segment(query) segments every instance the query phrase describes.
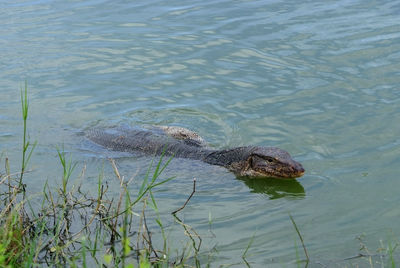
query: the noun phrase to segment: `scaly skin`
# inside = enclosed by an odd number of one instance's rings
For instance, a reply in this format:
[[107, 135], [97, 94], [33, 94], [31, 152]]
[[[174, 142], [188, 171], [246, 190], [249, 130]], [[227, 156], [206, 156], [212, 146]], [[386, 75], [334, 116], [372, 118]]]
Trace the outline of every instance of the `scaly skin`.
[[226, 167], [237, 175], [242, 176], [259, 178], [260, 177], [289, 178], [294, 178], [302, 176], [305, 171], [301, 164], [292, 159], [288, 152], [278, 148], [273, 147], [246, 146], [248, 147], [239, 147], [227, 150], [221, 150], [213, 152], [205, 157], [203, 161], [212, 164]]
[[99, 129], [92, 129], [86, 133], [86, 137], [92, 141], [107, 148], [115, 151], [134, 152], [140, 151], [149, 154], [159, 154], [174, 155], [175, 157], [195, 159], [214, 165], [224, 166], [238, 176], [242, 176], [258, 178], [272, 177], [277, 178], [296, 178], [302, 176], [305, 171], [301, 164], [292, 159], [288, 152], [275, 147], [262, 147], [256, 146], [238, 147], [226, 150], [214, 150], [204, 146], [204, 141], [195, 133], [182, 128], [172, 127], [156, 127], [152, 129], [121, 128]]

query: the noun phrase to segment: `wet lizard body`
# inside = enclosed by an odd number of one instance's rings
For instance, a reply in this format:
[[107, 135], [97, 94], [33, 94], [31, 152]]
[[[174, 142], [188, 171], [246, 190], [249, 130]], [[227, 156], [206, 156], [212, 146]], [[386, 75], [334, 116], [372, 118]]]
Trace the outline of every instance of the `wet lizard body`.
[[294, 178], [304, 175], [304, 170], [301, 164], [293, 160], [287, 151], [274, 147], [246, 146], [223, 150], [216, 150], [207, 147], [203, 139], [194, 132], [180, 127], [173, 127], [163, 126], [161, 127], [153, 127], [149, 129], [135, 128], [121, 128], [93, 129], [86, 132], [86, 137], [92, 141], [102, 146], [111, 150], [125, 152], [136, 152], [140, 151], [152, 155], [156, 154], [161, 155], [164, 151], [164, 154], [180, 158], [186, 158], [200, 160], [209, 164], [221, 166], [225, 167], [239, 176], [257, 177]]

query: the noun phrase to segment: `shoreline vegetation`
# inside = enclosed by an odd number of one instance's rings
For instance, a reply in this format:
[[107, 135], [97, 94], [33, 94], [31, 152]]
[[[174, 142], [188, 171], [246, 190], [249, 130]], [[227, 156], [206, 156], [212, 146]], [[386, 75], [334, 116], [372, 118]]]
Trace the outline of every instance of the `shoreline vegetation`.
[[[182, 207], [172, 213], [176, 221], [180, 224], [191, 241], [176, 257], [170, 251], [166, 234], [152, 190], [174, 178], [161, 179], [161, 174], [172, 159], [165, 160], [163, 154], [155, 164], [152, 160], [138, 192], [133, 194], [128, 191], [128, 186], [134, 179], [126, 180], [120, 173], [114, 161], [109, 159], [120, 188], [119, 197], [107, 196], [108, 185], [103, 180], [103, 173], [98, 174], [97, 195], [92, 195], [81, 188], [81, 184], [71, 184], [71, 176], [77, 165], [61, 148], [57, 148], [58, 158], [63, 171], [60, 186], [52, 190], [46, 182], [43, 188], [41, 196], [28, 196], [24, 176], [37, 143], [31, 143], [27, 134], [27, 125], [29, 108], [27, 83], [21, 91], [23, 130], [22, 163], [20, 172], [11, 173], [9, 159], [5, 157], [5, 170], [0, 172], [0, 267], [39, 267], [43, 266], [100, 267], [168, 267], [172, 266], [184, 267], [187, 260], [198, 262], [197, 257], [201, 244], [201, 239], [193, 228], [183, 223], [176, 214], [186, 206], [195, 189]], [[156, 216], [155, 220], [161, 231], [163, 243], [162, 248], [155, 248], [152, 242], [153, 233], [148, 228], [145, 210], [151, 208]], [[79, 175], [80, 179], [84, 176], [85, 166]]]
[[[162, 179], [162, 172], [173, 158], [165, 159], [163, 155], [156, 161], [152, 161], [137, 193], [130, 193], [127, 186], [133, 182], [133, 178], [127, 180], [120, 173], [113, 159], [108, 159], [114, 172], [114, 176], [120, 187], [120, 196], [109, 196], [107, 183], [103, 181], [103, 173], [98, 174], [97, 193], [93, 195], [83, 189], [80, 184], [71, 184], [71, 176], [77, 165], [61, 148], [56, 149], [62, 170], [60, 185], [53, 190], [46, 182], [41, 194], [29, 195], [23, 179], [37, 143], [30, 141], [27, 135], [27, 125], [29, 109], [27, 82], [24, 87], [21, 91], [23, 130], [21, 170], [17, 172], [11, 172], [8, 158], [0, 154], [0, 161], [4, 163], [4, 170], [0, 168], [0, 267], [130, 267], [212, 267], [212, 253], [200, 253], [202, 242], [200, 235], [190, 226], [181, 221], [178, 215], [186, 206], [196, 191], [196, 182], [194, 178], [192, 191], [182, 206], [171, 213], [174, 219], [182, 228], [182, 232], [187, 239], [185, 246], [178, 250], [172, 249], [152, 190], [173, 179], [173, 177]], [[377, 252], [370, 252], [360, 237], [360, 249], [358, 255], [327, 264], [312, 260], [313, 264], [319, 264], [323, 267], [335, 266], [344, 267], [395, 267], [395, 251], [399, 243], [389, 239], [387, 245], [383, 245]], [[306, 267], [311, 263], [305, 240], [293, 217], [289, 213], [289, 218], [299, 239], [294, 242], [296, 254], [293, 258], [293, 266]], [[249, 239], [247, 247], [243, 249], [242, 262], [225, 266], [251, 267], [252, 262], [247, 259], [256, 234]], [[160, 229], [156, 231], [150, 231], [147, 223], [146, 212], [149, 208], [155, 216], [151, 218]], [[158, 235], [157, 241], [162, 241], [161, 246], [153, 243], [153, 235]], [[300, 242], [304, 251], [303, 255], [296, 241]], [[85, 171], [85, 166], [78, 177], [83, 178]]]

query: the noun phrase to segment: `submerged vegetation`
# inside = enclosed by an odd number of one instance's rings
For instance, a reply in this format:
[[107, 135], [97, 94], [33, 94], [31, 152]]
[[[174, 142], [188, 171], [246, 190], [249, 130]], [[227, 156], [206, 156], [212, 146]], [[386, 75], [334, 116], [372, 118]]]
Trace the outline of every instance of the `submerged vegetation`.
[[[196, 191], [196, 180], [193, 181], [193, 189], [181, 207], [172, 212], [172, 217], [182, 228], [182, 232], [187, 238], [186, 246], [179, 250], [171, 249], [164, 225], [153, 193], [154, 189], [174, 178], [162, 179], [162, 173], [171, 160], [161, 156], [157, 162], [151, 162], [137, 193], [128, 192], [128, 185], [136, 180], [131, 179], [127, 180], [120, 173], [114, 161], [110, 159], [109, 161], [114, 173], [114, 179], [119, 185], [119, 196], [108, 194], [108, 184], [104, 182], [102, 171], [98, 176], [95, 194], [85, 191], [81, 185], [71, 183], [70, 178], [77, 165], [62, 149], [58, 148], [57, 152], [62, 171], [59, 187], [53, 189], [46, 183], [43, 187], [41, 194], [27, 195], [27, 187], [23, 179], [37, 143], [29, 140], [27, 133], [27, 124], [29, 108], [26, 83], [21, 93], [23, 132], [21, 170], [17, 172], [11, 172], [9, 160], [4, 154], [0, 155], [0, 161], [4, 163], [4, 170], [0, 170], [0, 267], [30, 267], [53, 266], [92, 267], [200, 267], [200, 252], [202, 240], [199, 234], [190, 226], [182, 222], [177, 215], [187, 204]], [[395, 253], [398, 243], [389, 238], [388, 245], [384, 245], [375, 253], [369, 251], [360, 236], [360, 254], [345, 259], [326, 264], [318, 261], [313, 262], [327, 267], [331, 265], [342, 267], [395, 267], [396, 260]], [[312, 258], [307, 250], [306, 243], [293, 217], [288, 215], [304, 251], [303, 261], [295, 240], [294, 245], [296, 249], [295, 263], [296, 267], [307, 267]], [[255, 235], [249, 239], [247, 247], [243, 249], [242, 263], [235, 265], [251, 267], [251, 261], [248, 260]], [[149, 207], [153, 213], [158, 232], [149, 231], [146, 216]], [[152, 242], [155, 234], [160, 235], [156, 241], [162, 241], [161, 246]], [[299, 183], [297, 194], [304, 195], [304, 190]], [[84, 166], [79, 177], [83, 177], [86, 170]], [[209, 224], [213, 224], [210, 217]]]

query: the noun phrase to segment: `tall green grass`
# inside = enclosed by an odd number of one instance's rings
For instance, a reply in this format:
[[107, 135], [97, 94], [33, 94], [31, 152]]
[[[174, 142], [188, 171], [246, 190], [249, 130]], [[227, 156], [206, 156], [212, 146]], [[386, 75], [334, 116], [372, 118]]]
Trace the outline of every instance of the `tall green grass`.
[[[110, 164], [114, 172], [114, 179], [119, 185], [119, 196], [108, 196], [108, 187], [104, 179], [103, 171], [99, 172], [95, 193], [86, 192], [80, 183], [72, 184], [71, 179], [74, 175], [78, 164], [72, 160], [72, 156], [65, 153], [64, 148], [57, 148], [58, 159], [62, 170], [58, 187], [52, 188], [46, 182], [40, 194], [30, 194], [24, 182], [29, 163], [37, 144], [30, 141], [27, 128], [29, 109], [27, 82], [21, 90], [22, 120], [23, 128], [22, 133], [21, 168], [19, 172], [13, 173], [10, 168], [10, 159], [4, 158], [4, 171], [0, 171], [0, 267], [40, 267], [44, 266], [57, 267], [186, 267], [201, 267], [200, 261], [202, 238], [192, 227], [181, 221], [177, 214], [184, 208], [195, 192], [196, 184], [194, 179], [192, 192], [182, 207], [173, 212], [172, 216], [181, 227], [188, 240], [181, 249], [171, 249], [166, 230], [154, 193], [155, 189], [172, 180], [174, 177], [164, 178], [162, 174], [172, 158], [166, 159], [161, 155], [157, 162], [152, 160], [136, 194], [129, 191], [131, 183], [139, 183], [138, 178], [127, 180], [120, 173], [114, 161], [110, 159]], [[341, 267], [354, 267], [352, 260], [357, 260], [356, 267], [363, 263], [370, 267], [396, 267], [396, 250], [399, 243], [389, 236], [387, 244], [382, 243], [378, 253], [370, 252], [360, 239], [360, 253], [342, 261], [347, 262]], [[290, 214], [288, 215], [301, 242], [306, 260], [301, 262], [295, 241], [297, 266], [306, 265], [313, 262], [305, 246], [306, 240], [301, 236], [300, 229]], [[256, 238], [254, 234], [242, 254], [243, 263], [238, 265], [251, 267], [252, 263], [248, 254]], [[149, 230], [148, 220], [146, 216], [149, 207], [155, 214], [151, 219], [158, 230]], [[214, 235], [211, 230], [212, 218], [209, 214], [210, 233]], [[158, 235], [156, 240], [162, 244], [154, 242], [154, 235]], [[172, 251], [177, 251], [176, 257], [171, 255]], [[3, 161], [4, 154], [1, 154], [0, 161]], [[36, 206], [30, 203], [34, 199]], [[210, 261], [204, 265], [210, 267]], [[379, 256], [380, 262], [375, 261]]]
[[[71, 155], [67, 155], [63, 149], [57, 148], [58, 159], [62, 169], [59, 186], [53, 189], [46, 182], [40, 195], [26, 195], [28, 191], [24, 182], [25, 174], [37, 143], [30, 143], [27, 126], [29, 111], [28, 93], [27, 82], [21, 92], [21, 98], [23, 127], [21, 171], [12, 175], [8, 158], [5, 159], [5, 172], [0, 174], [1, 203], [0, 208], [0, 267], [35, 267], [39, 266], [104, 267], [168, 267], [172, 264], [179, 267], [184, 265], [191, 255], [177, 259], [169, 255], [170, 251], [166, 233], [154, 195], [153, 190], [170, 181], [173, 177], [162, 179], [162, 173], [170, 162], [172, 158], [165, 160], [163, 154], [155, 164], [152, 161], [137, 193], [131, 193], [128, 189], [132, 180], [127, 181], [120, 174], [113, 160], [109, 160], [120, 187], [120, 195], [116, 200], [114, 196], [108, 197], [108, 186], [103, 180], [103, 172], [98, 175], [97, 190], [94, 196], [88, 191], [84, 191], [82, 185], [71, 184], [71, 179], [78, 164], [73, 161]], [[152, 238], [154, 231], [150, 231], [147, 224], [146, 214], [148, 203], [156, 215], [155, 221], [161, 235], [162, 246], [158, 249], [158, 244], [153, 243]], [[32, 199], [41, 200], [34, 206], [30, 203]]]
[[22, 190], [25, 197], [25, 188], [23, 183], [23, 176], [25, 172], [26, 168], [31, 157], [35, 147], [36, 147], [37, 143], [36, 140], [32, 145], [30, 142], [27, 136], [27, 123], [29, 111], [28, 92], [27, 81], [25, 81], [25, 86], [23, 90], [21, 87], [21, 106], [22, 110], [23, 128], [23, 134], [22, 153], [21, 170], [19, 182], [18, 186], [20, 190]]

